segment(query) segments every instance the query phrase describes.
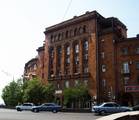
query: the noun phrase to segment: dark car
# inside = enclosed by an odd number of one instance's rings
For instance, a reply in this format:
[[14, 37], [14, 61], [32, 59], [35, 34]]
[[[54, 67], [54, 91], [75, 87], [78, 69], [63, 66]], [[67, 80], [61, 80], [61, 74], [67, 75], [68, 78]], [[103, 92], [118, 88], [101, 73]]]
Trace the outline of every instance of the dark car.
[[133, 111], [139, 111], [139, 104], [134, 106], [133, 107]]
[[59, 111], [61, 111], [61, 106], [58, 105], [54, 103], [45, 103], [39, 106], [36, 106], [32, 107], [32, 112], [46, 111], [51, 111], [55, 113]]
[[92, 112], [99, 113], [97, 114], [111, 113], [124, 112], [131, 111], [132, 109], [133, 108], [122, 106], [121, 106], [118, 104], [114, 102], [106, 102], [104, 103], [103, 103], [99, 105], [93, 106], [92, 108]]

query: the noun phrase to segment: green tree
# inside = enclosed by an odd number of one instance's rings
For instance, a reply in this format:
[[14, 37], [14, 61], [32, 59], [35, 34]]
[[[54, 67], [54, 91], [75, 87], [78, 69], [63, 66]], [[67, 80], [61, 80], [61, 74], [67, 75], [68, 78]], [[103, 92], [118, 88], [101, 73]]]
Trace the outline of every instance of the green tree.
[[53, 102], [54, 100], [54, 95], [55, 89], [53, 85], [51, 84], [47, 84], [49, 85], [46, 85], [44, 90], [46, 102]]
[[29, 81], [28, 81], [24, 87], [24, 96], [23, 98], [24, 102], [32, 102], [36, 104], [45, 102], [50, 101], [54, 98], [52, 97], [54, 92], [54, 90], [52, 86], [53, 85], [45, 85], [40, 82], [40, 79], [39, 81], [36, 77], [35, 79], [33, 79]]
[[66, 88], [64, 91], [64, 104], [68, 107], [73, 107], [78, 108], [82, 107], [82, 103], [83, 105], [86, 101], [90, 100], [90, 95], [89, 97], [87, 86], [86, 86], [82, 84], [78, 84], [76, 87], [72, 88]]
[[17, 105], [17, 104], [22, 102], [22, 97], [23, 95], [22, 86], [23, 85], [20, 78], [19, 80], [16, 81], [18, 82], [13, 81], [8, 84], [10, 85], [5, 86], [5, 87], [2, 92], [2, 97], [7, 107], [8, 106], [12, 107], [16, 105]]

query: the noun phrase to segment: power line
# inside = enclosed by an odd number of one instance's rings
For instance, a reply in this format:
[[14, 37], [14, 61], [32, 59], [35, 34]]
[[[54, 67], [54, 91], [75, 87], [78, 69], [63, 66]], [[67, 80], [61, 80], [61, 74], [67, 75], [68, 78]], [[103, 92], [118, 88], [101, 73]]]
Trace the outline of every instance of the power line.
[[73, 0], [70, 0], [66, 10], [62, 19], [62, 22], [65, 17], [71, 5], [72, 1]]

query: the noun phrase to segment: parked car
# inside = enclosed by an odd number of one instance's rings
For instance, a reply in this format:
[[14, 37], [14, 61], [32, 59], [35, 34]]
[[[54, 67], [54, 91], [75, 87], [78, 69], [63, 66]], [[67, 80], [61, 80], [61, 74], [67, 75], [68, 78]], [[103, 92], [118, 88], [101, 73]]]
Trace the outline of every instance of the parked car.
[[32, 110], [32, 107], [35, 105], [32, 103], [23, 103], [25, 104], [17, 105], [16, 108], [17, 111], [28, 110]]
[[139, 109], [139, 104], [134, 106], [133, 107], [133, 111], [138, 111]]
[[93, 106], [92, 108], [92, 112], [94, 112], [100, 114], [111, 113], [124, 112], [131, 111], [132, 109], [133, 108], [122, 106], [121, 106], [118, 104], [114, 102], [106, 102], [104, 103], [103, 103], [99, 105]]
[[46, 111], [51, 111], [55, 113], [59, 111], [61, 111], [61, 109], [62, 107], [54, 103], [45, 103], [39, 106], [36, 106], [32, 107], [32, 112]]

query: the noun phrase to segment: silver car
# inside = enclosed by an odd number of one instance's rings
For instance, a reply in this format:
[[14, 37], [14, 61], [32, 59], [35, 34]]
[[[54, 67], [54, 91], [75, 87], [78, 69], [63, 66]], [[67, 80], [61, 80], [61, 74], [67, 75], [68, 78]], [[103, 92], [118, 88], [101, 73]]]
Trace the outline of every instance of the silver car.
[[17, 105], [16, 108], [17, 111], [27, 110], [31, 110], [34, 105], [33, 103], [23, 103], [25, 104]]
[[133, 108], [122, 106], [121, 106], [118, 104], [114, 102], [106, 102], [104, 103], [103, 103], [99, 105], [93, 106], [92, 108], [92, 112], [99, 113], [97, 114], [111, 113], [124, 112], [133, 110], [131, 109]]

